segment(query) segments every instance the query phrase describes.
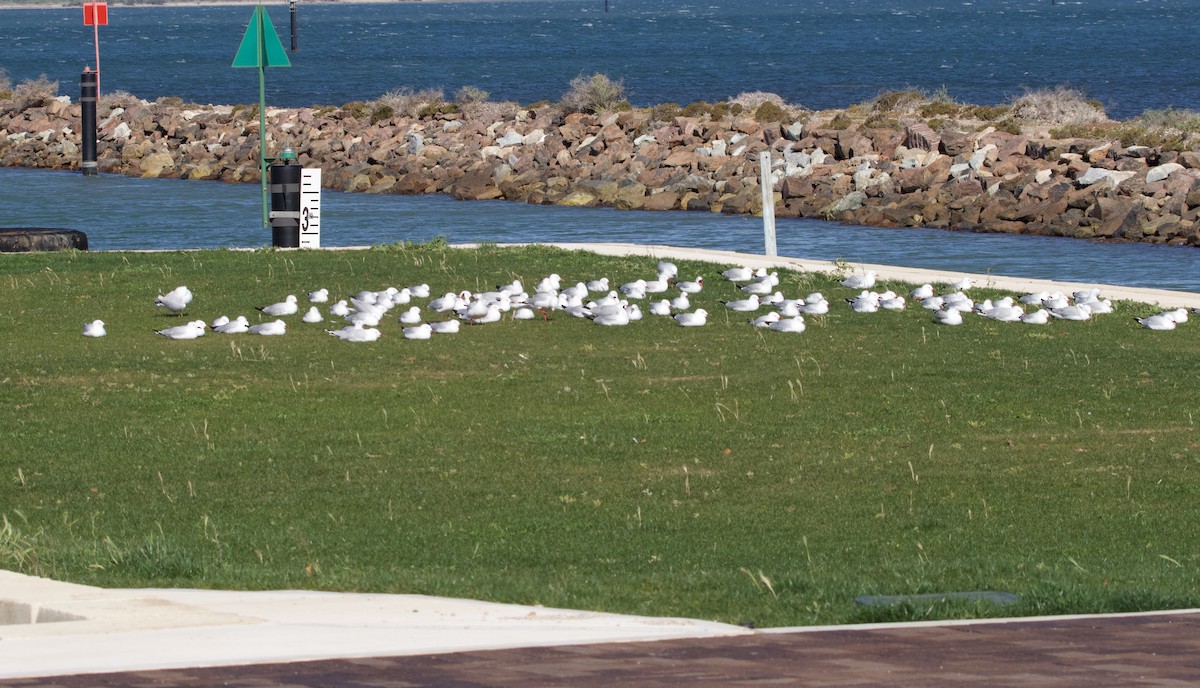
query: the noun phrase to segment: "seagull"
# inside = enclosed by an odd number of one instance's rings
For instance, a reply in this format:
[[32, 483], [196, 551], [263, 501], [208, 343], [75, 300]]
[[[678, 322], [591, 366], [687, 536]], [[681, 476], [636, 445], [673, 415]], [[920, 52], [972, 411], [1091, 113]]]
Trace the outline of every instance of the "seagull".
[[874, 292], [868, 291], [863, 291], [860, 295], [852, 299], [847, 299], [847, 301], [855, 312], [860, 313], [873, 313], [878, 311], [880, 306], [880, 295]]
[[724, 302], [727, 308], [740, 312], [749, 312], [758, 310], [760, 304], [758, 295], [752, 294], [749, 298], [740, 300], [730, 301]]
[[1184, 308], [1180, 308], [1173, 310], [1164, 312], [1161, 314], [1173, 320], [1178, 324], [1183, 324], [1187, 322], [1189, 318], [1188, 311]]
[[362, 311], [356, 311], [349, 314], [344, 319], [352, 325], [357, 325], [367, 327], [377, 327], [381, 321], [382, 313], [371, 310], [364, 310]]
[[589, 281], [584, 285], [589, 292], [606, 292], [610, 290], [610, 283], [608, 277], [604, 277], [599, 279]]
[[408, 287], [409, 294], [413, 297], [422, 299], [429, 298], [430, 294], [430, 285], [423, 283], [415, 286]]
[[804, 313], [812, 315], [823, 315], [829, 313], [829, 305], [822, 293], [816, 292], [805, 297], [805, 305], [802, 310]]
[[248, 333], [268, 336], [277, 336], [286, 334], [286, 323], [282, 320], [278, 319], [276, 320], [259, 324], [249, 327]]
[[861, 275], [850, 275], [841, 282], [842, 286], [853, 289], [869, 289], [875, 285], [877, 273], [873, 270], [869, 270]]
[[420, 323], [422, 318], [420, 308], [416, 306], [413, 306], [399, 316], [399, 322], [406, 325], [415, 325]]
[[1050, 298], [1050, 293], [1047, 291], [1041, 291], [1039, 292], [1033, 292], [1025, 294], [1018, 299], [1022, 303], [1029, 305], [1040, 305], [1045, 301]]
[[426, 323], [413, 327], [409, 327], [403, 328], [403, 335], [405, 339], [416, 340], [426, 340], [430, 339], [433, 331], [430, 324]]
[[1049, 310], [1052, 316], [1061, 319], [1075, 321], [1082, 321], [1090, 319], [1091, 315], [1090, 308], [1085, 304], [1079, 304]]
[[324, 303], [329, 301], [329, 291], [327, 288], [323, 288], [316, 291], [310, 292], [306, 295], [310, 303]]
[[370, 342], [378, 340], [382, 335], [381, 331], [375, 328], [366, 328], [354, 326], [348, 326], [338, 330], [326, 330], [331, 335], [337, 337], [343, 341], [354, 342]]
[[690, 298], [687, 293], [679, 293], [681, 294], [670, 301], [670, 309], [677, 311], [685, 311], [691, 308]]
[[1042, 306], [1052, 311], [1055, 309], [1062, 308], [1069, 306], [1070, 304], [1066, 296], [1059, 292], [1054, 292], [1042, 301]]
[[603, 313], [594, 317], [593, 322], [599, 325], [610, 326], [621, 326], [628, 325], [630, 321], [630, 316], [628, 311], [623, 307], [618, 307], [615, 311], [608, 313]]
[[646, 281], [644, 290], [645, 294], [660, 293], [666, 292], [669, 287], [669, 276], [663, 273], [659, 273], [658, 279]]
[[734, 267], [724, 271], [720, 274], [731, 282], [746, 282], [750, 281], [754, 278], [754, 274], [753, 270], [747, 267]]
[[935, 321], [942, 324], [951, 325], [961, 325], [963, 322], [962, 311], [954, 308], [946, 308], [946, 309], [934, 311]]
[[649, 306], [650, 313], [654, 315], [671, 315], [671, 301], [665, 299], [659, 300], [661, 301], [652, 302]]
[[156, 296], [155, 306], [162, 306], [172, 313], [178, 313], [184, 310], [193, 298], [192, 292], [185, 286], [180, 286], [166, 294]]
[[689, 281], [677, 282], [676, 287], [682, 292], [692, 294], [699, 293], [703, 287], [703, 276], [698, 276], [695, 280]]
[[1050, 315], [1049, 311], [1041, 307], [1039, 310], [1021, 316], [1020, 321], [1026, 324], [1032, 324], [1043, 325], [1048, 323]]
[[678, 268], [673, 262], [667, 261], [659, 261], [657, 265], [658, 274], [667, 276], [669, 278], [675, 278], [678, 274]]
[[169, 339], [178, 340], [196, 339], [204, 334], [204, 331], [207, 326], [202, 320], [196, 320], [182, 325], [155, 331], [159, 334]]
[[770, 312], [751, 320], [750, 323], [756, 327], [766, 327], [770, 324], [779, 321], [782, 317], [779, 312]]
[[783, 300], [775, 305], [779, 313], [783, 317], [794, 317], [803, 313], [805, 303], [801, 300], [797, 299], [795, 300]]
[[1021, 321], [1025, 313], [1021, 307], [1012, 305], [1006, 306], [1001, 305], [980, 311], [982, 315], [990, 319], [1001, 322], [1014, 322]]
[[514, 311], [512, 316], [514, 320], [532, 320], [536, 318], [536, 313], [531, 307], [520, 307]]
[[230, 322], [230, 319], [226, 316], [223, 315], [216, 318], [209, 323], [209, 328], [216, 330], [216, 328], [223, 326]]
[[796, 317], [794, 318], [782, 319], [776, 322], [773, 322], [767, 325], [769, 329], [780, 332], [800, 333], [804, 331], [806, 327], [805, 323], [802, 317]]
[[340, 317], [345, 317], [349, 315], [350, 311], [348, 302], [343, 299], [331, 306], [329, 311], [331, 316]]
[[312, 306], [302, 317], [303, 322], [308, 323], [316, 323], [320, 322], [324, 319], [316, 306]]
[[619, 289], [621, 293], [629, 297], [638, 299], [645, 298], [647, 291], [646, 287], [648, 283], [643, 279], [621, 285]]
[[443, 321], [427, 323], [433, 333], [444, 334], [449, 334], [458, 333], [460, 330], [460, 321], [456, 320], [450, 320], [446, 321]]
[[288, 315], [292, 315], [298, 312], [298, 301], [296, 295], [287, 295], [285, 301], [257, 308], [266, 315], [276, 317]]
[[920, 301], [934, 296], [934, 291], [932, 285], [927, 283], [920, 286], [914, 289], [910, 292], [910, 296], [913, 300]]
[[1174, 330], [1178, 324], [1168, 313], [1160, 313], [1144, 318], [1134, 318], [1138, 323], [1150, 330], [1163, 331]]
[[105, 323], [101, 320], [98, 319], [84, 325], [82, 332], [83, 336], [88, 337], [102, 337], [106, 335]]
[[765, 295], [770, 293], [775, 287], [769, 281], [765, 280], [761, 281], [755, 281], [739, 288], [741, 291], [748, 294]]
[[943, 309], [953, 309], [968, 312], [974, 310], [974, 301], [960, 291], [956, 291], [943, 296]]
[[705, 309], [698, 309], [693, 312], [676, 314], [674, 318], [679, 325], [685, 327], [697, 327], [705, 325], [708, 313]]
[[523, 293], [525, 290], [522, 283], [519, 279], [514, 279], [511, 283], [504, 285], [497, 286], [497, 290], [501, 293], [506, 293], [513, 296]]
[[951, 283], [951, 288], [956, 291], [965, 291], [970, 289], [974, 284], [974, 280], [969, 277], [965, 277]]
[[880, 303], [880, 307], [886, 310], [904, 310], [906, 306], [906, 300], [901, 296], [896, 295], [885, 299], [881, 298]]
[[561, 287], [561, 277], [556, 273], [554, 273], [542, 279], [537, 285], [535, 291], [538, 292], [558, 292]]
[[224, 334], [239, 334], [249, 332], [249, 324], [246, 316], [239, 316], [223, 325], [212, 328], [214, 332]]

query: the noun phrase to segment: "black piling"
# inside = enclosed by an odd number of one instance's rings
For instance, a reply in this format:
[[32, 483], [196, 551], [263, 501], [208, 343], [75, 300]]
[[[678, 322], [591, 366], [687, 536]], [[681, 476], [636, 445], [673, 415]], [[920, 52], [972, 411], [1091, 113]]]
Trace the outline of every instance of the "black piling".
[[270, 199], [271, 203], [270, 220], [273, 246], [287, 248], [299, 248], [300, 230], [300, 192], [302, 172], [302, 166], [298, 164], [290, 150], [286, 150], [281, 160], [275, 162], [268, 168]]
[[97, 92], [98, 84], [97, 73], [85, 68], [81, 76], [81, 127], [82, 151], [81, 170], [85, 176], [92, 176], [97, 174]]

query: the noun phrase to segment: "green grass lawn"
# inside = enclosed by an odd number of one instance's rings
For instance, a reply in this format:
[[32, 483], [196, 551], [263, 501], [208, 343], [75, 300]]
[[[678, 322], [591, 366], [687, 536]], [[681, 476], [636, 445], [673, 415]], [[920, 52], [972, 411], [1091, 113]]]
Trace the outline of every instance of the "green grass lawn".
[[[821, 289], [836, 305], [799, 335], [757, 330], [719, 304], [736, 293], [712, 264], [680, 264], [682, 276], [706, 275], [707, 288], [692, 301], [714, 313], [707, 328], [681, 328], [660, 316], [615, 329], [557, 314], [548, 321], [505, 321], [422, 342], [404, 340], [393, 316], [378, 343], [346, 344], [292, 316], [286, 337], [208, 335], [196, 341], [167, 341], [153, 331], [183, 321], [155, 309], [154, 296], [186, 283], [196, 295], [189, 317], [259, 316], [253, 308], [326, 286], [336, 295], [428, 282], [436, 294], [561, 273], [567, 283], [606, 275], [616, 283], [653, 275], [654, 260], [564, 252], [547, 248], [455, 250], [436, 245], [349, 252], [74, 253], [0, 256], [0, 567], [101, 586], [296, 588], [429, 594], [607, 611], [696, 617], [766, 626], [972, 616], [1115, 611], [1200, 606], [1200, 454], [1194, 416], [1200, 415], [1200, 325], [1189, 323], [1172, 332], [1149, 332], [1131, 320], [1156, 309], [1130, 302], [1093, 321], [1030, 326], [969, 318], [963, 327], [938, 326], [923, 309], [861, 316], [840, 302], [851, 293], [823, 274], [786, 273], [781, 288], [791, 298]], [[961, 603], [887, 608], [857, 606], [855, 596], [1001, 589], [1021, 596], [1020, 604], [1002, 608]], [[80, 337], [82, 324], [99, 317], [109, 325], [103, 340]]]

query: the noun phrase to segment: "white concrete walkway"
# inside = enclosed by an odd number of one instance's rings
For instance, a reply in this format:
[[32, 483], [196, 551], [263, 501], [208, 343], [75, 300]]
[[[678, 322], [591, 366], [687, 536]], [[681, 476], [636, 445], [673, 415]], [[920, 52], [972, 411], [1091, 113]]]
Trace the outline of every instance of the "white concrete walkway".
[[10, 678], [378, 656], [418, 655], [473, 650], [740, 635], [752, 632], [741, 627], [698, 620], [641, 617], [409, 595], [362, 594], [297, 591], [240, 592], [166, 589], [102, 589], [0, 571], [0, 679]]

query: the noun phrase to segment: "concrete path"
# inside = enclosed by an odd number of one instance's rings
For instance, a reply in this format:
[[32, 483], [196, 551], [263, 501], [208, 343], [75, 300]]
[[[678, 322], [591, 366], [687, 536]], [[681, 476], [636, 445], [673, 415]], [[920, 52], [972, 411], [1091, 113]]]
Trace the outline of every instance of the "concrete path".
[[813, 686], [1079, 686], [1200, 686], [1200, 610], [1143, 614], [754, 630], [703, 621], [636, 617], [404, 595], [174, 590], [105, 590], [0, 571], [0, 686], [53, 688], [242, 686], [260, 688], [371, 686], [537, 687], [686, 686], [693, 688], [784, 685]]

